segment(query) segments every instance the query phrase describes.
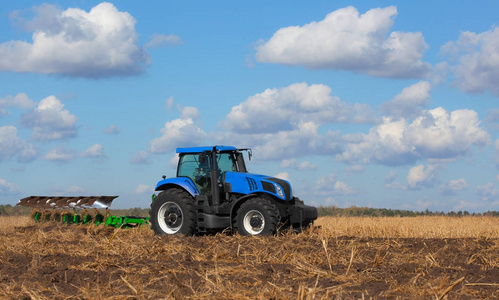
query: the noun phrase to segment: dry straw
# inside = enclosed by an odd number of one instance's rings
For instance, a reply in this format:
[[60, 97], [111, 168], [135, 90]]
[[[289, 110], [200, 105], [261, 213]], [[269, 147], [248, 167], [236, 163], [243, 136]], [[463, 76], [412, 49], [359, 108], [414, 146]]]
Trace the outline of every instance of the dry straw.
[[320, 299], [343, 298], [424, 298], [499, 298], [497, 275], [499, 256], [498, 219], [484, 217], [344, 218], [321, 218], [316, 222], [323, 228], [298, 234], [289, 232], [269, 237], [244, 237], [237, 235], [221, 234], [195, 237], [175, 236], [158, 237], [148, 228], [118, 229], [101, 226], [57, 225], [51, 223], [35, 224], [27, 218], [1, 218], [0, 219], [0, 294], [7, 299], [227, 299]]

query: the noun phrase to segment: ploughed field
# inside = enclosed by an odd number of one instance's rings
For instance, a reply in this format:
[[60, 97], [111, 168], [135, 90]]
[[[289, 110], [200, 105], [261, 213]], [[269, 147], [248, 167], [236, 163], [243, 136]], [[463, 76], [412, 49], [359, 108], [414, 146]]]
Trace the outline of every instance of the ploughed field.
[[149, 228], [118, 229], [100, 226], [67, 225], [48, 223], [36, 224], [27, 217], [0, 217], [0, 297], [11, 299], [248, 299], [410, 298], [415, 297], [427, 299], [484, 298], [499, 299], [499, 218], [469, 216], [465, 217], [408, 217], [404, 218], [368, 217], [322, 217], [315, 222], [322, 227], [299, 234], [287, 233], [269, 237], [248, 237], [220, 234], [208, 236], [155, 236]]

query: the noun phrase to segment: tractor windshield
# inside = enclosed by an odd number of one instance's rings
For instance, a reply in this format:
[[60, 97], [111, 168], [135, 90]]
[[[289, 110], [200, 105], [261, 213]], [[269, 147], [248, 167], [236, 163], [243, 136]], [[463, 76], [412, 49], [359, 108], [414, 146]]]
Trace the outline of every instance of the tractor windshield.
[[236, 160], [233, 153], [231, 152], [222, 152], [224, 153], [219, 153], [215, 156], [217, 156], [217, 161], [218, 169], [220, 170], [220, 174], [222, 174], [225, 172], [238, 172], [238, 170]]

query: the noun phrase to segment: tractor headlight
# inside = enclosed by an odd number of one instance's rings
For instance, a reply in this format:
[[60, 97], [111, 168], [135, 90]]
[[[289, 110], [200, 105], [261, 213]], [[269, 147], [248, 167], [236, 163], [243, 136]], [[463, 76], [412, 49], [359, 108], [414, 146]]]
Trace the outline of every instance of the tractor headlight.
[[277, 195], [282, 198], [285, 198], [285, 196], [282, 188], [277, 184], [275, 184]]

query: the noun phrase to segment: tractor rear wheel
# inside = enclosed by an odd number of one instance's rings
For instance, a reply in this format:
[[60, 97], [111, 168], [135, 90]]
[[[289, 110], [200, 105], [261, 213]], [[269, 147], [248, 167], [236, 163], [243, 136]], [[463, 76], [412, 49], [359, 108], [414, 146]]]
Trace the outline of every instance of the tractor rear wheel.
[[254, 198], [243, 203], [237, 212], [234, 229], [240, 234], [245, 236], [248, 235], [272, 235], [276, 233], [277, 229], [277, 225], [279, 218], [279, 212], [275, 206], [269, 200], [262, 198]]
[[196, 213], [193, 199], [190, 194], [180, 189], [173, 188], [164, 191], [154, 198], [154, 200], [151, 205], [150, 218], [151, 227], [156, 234], [163, 235], [183, 234], [188, 235], [193, 235], [196, 230]]

